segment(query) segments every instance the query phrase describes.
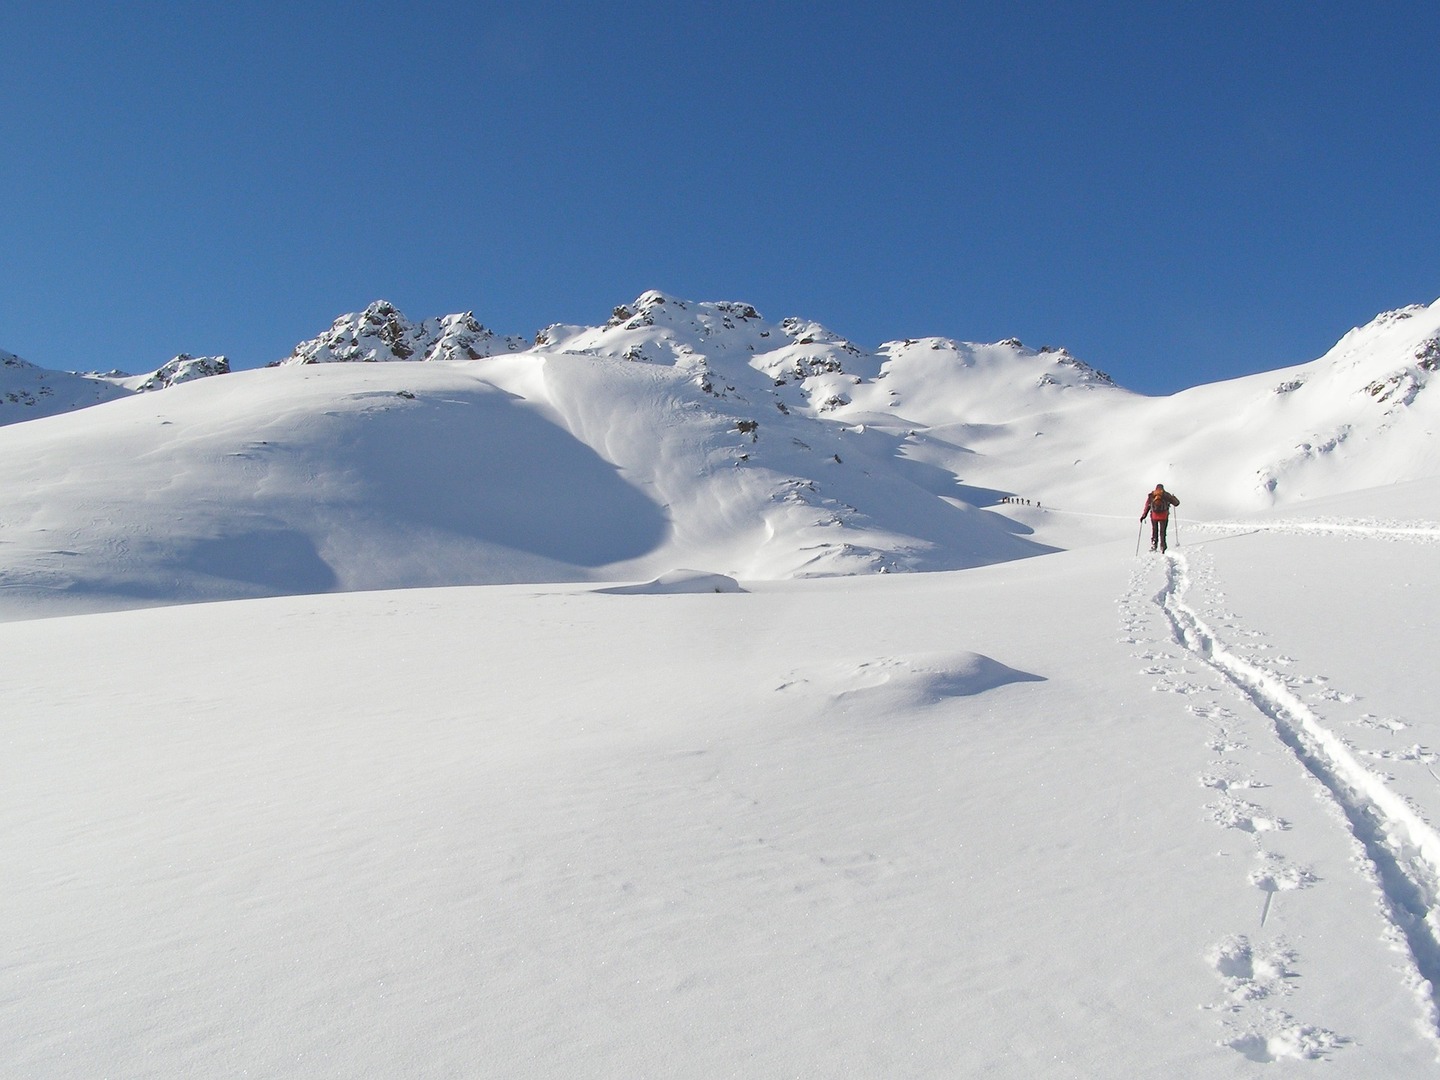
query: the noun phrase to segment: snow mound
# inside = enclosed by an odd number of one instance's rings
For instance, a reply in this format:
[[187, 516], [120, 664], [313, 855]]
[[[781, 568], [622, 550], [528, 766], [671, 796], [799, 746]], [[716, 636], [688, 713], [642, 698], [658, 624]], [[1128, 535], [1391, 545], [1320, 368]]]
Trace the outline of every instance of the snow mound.
[[919, 708], [951, 698], [970, 697], [1016, 683], [1045, 681], [1043, 676], [1012, 668], [988, 656], [976, 652], [960, 651], [881, 657], [837, 663], [795, 673], [779, 687], [780, 691], [810, 697], [827, 708], [836, 704], [865, 706], [884, 714], [902, 708]]
[[608, 595], [646, 595], [712, 593], [741, 593], [746, 592], [734, 578], [727, 575], [682, 569], [665, 573], [647, 583], [596, 590]]

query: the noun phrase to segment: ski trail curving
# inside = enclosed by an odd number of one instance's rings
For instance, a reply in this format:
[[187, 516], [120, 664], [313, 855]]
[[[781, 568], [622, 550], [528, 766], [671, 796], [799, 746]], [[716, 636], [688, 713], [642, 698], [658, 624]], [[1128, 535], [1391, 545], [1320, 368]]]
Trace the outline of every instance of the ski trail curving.
[[1191, 581], [1185, 556], [1174, 552], [1167, 558], [1165, 583], [1153, 599], [1169, 621], [1177, 644], [1221, 675], [1270, 720], [1277, 737], [1338, 804], [1354, 838], [1372, 864], [1384, 914], [1408, 950], [1422, 984], [1418, 986], [1431, 1039], [1440, 1039], [1440, 894], [1440, 835], [1375, 773], [1368, 769], [1278, 675], [1234, 653], [1184, 600]]

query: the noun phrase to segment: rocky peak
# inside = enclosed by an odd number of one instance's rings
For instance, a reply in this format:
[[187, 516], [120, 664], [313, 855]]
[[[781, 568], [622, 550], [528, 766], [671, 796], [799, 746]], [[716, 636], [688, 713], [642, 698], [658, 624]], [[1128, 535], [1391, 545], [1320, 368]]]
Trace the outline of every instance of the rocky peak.
[[1095, 368], [1070, 354], [1066, 349], [1062, 348], [1051, 353], [1054, 363], [1072, 374], [1075, 382], [1087, 387], [1100, 386], [1115, 387], [1116, 383], [1108, 374]]
[[161, 389], [200, 378], [230, 373], [229, 359], [225, 356], [205, 357], [195, 357], [183, 353], [178, 355], [139, 382], [132, 385], [137, 392], [148, 392]]
[[781, 329], [796, 345], [831, 345], [858, 355], [862, 351], [851, 342], [816, 322], [795, 317], [788, 317], [781, 322]]
[[298, 344], [281, 365], [345, 362], [381, 362], [451, 360], [477, 360], [504, 352], [519, 351], [527, 346], [521, 338], [512, 337], [500, 338], [476, 320], [472, 312], [467, 312], [430, 319], [419, 324], [411, 323], [391, 302], [380, 300], [369, 305], [363, 312], [344, 315], [337, 319], [329, 330], [315, 339]]

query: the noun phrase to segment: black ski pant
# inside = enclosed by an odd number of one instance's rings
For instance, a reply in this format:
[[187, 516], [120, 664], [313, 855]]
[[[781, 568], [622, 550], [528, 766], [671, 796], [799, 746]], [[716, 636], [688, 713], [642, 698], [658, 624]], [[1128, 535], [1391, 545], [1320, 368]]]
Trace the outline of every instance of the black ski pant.
[[1168, 517], [1162, 518], [1151, 516], [1152, 536], [1151, 550], [1159, 550], [1163, 552], [1167, 550], [1167, 543]]

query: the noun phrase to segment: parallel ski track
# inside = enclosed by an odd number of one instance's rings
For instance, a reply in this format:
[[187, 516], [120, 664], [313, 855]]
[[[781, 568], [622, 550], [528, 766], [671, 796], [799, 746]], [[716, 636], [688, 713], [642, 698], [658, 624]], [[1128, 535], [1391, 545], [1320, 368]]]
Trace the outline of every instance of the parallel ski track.
[[1216, 671], [1271, 722], [1277, 737], [1337, 803], [1356, 841], [1372, 865], [1383, 912], [1410, 953], [1417, 972], [1429, 985], [1417, 987], [1424, 999], [1429, 1035], [1440, 1041], [1440, 853], [1440, 834], [1379, 776], [1366, 767], [1278, 675], [1234, 653], [1184, 600], [1190, 583], [1186, 557], [1172, 552], [1166, 559], [1166, 582], [1154, 599], [1170, 623], [1176, 641], [1196, 659]]

